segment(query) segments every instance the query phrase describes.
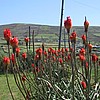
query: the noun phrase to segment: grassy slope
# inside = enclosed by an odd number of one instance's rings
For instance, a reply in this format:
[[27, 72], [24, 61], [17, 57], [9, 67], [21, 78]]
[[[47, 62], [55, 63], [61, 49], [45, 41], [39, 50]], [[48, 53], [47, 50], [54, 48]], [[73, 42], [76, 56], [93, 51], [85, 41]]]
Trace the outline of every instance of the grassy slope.
[[[0, 100], [12, 100], [8, 87], [6, 82], [6, 78], [5, 75], [0, 75]], [[16, 85], [15, 84], [13, 77], [13, 75], [9, 75], [9, 80], [13, 93], [15, 100], [24, 100]]]

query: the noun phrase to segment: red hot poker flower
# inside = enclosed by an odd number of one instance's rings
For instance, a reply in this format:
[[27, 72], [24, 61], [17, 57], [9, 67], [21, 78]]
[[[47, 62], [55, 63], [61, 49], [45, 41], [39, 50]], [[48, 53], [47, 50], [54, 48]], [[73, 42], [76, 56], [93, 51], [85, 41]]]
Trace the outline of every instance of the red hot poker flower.
[[47, 52], [45, 51], [43, 51], [43, 53], [47, 58]]
[[85, 63], [85, 64], [86, 69], [87, 68], [89, 67], [88, 62]]
[[34, 63], [32, 63], [32, 67], [34, 68]]
[[14, 48], [16, 48], [18, 45], [18, 38], [17, 37], [13, 37], [10, 41], [11, 46]]
[[83, 34], [81, 37], [83, 41], [83, 44], [85, 44], [86, 40], [86, 35]]
[[85, 88], [86, 90], [87, 84], [86, 86], [86, 82], [82, 81], [81, 84], [84, 90]]
[[76, 40], [76, 37], [77, 35], [75, 31], [74, 30], [71, 34], [71, 38], [69, 39], [73, 40]]
[[40, 57], [42, 54], [42, 48], [38, 48], [36, 51], [36, 55], [37, 53]]
[[3, 31], [4, 35], [4, 37], [6, 41], [9, 41], [12, 35], [10, 29], [4, 29], [4, 33]]
[[67, 58], [69, 62], [71, 59], [71, 54], [68, 54]]
[[86, 60], [85, 56], [80, 54], [79, 55], [80, 62], [81, 60], [82, 62]]
[[16, 50], [16, 55], [18, 58], [18, 56], [20, 52], [20, 48], [17, 47]]
[[64, 26], [67, 30], [71, 30], [70, 29], [72, 26], [72, 22], [70, 16], [68, 16], [66, 20], [64, 22]]
[[3, 59], [3, 63], [6, 65], [10, 64], [10, 59], [8, 57], [4, 57]]
[[65, 53], [65, 49], [63, 47], [61, 50], [62, 53]]
[[92, 46], [92, 44], [88, 44], [88, 47], [91, 52]]
[[60, 64], [64, 63], [63, 62], [62, 58], [59, 58], [59, 59]]
[[29, 38], [27, 37], [25, 37], [24, 40], [27, 44], [29, 42]]
[[92, 61], [95, 62], [98, 60], [98, 56], [96, 54], [92, 54]]
[[86, 19], [86, 18], [85, 16], [84, 28], [85, 28], [85, 32], [89, 31], [88, 30], [89, 23]]
[[11, 60], [14, 65], [15, 61], [15, 56], [16, 55], [12, 54], [10, 60], [11, 58]]
[[82, 49], [78, 52], [82, 55], [85, 55], [86, 52], [84, 48], [80, 48]]
[[65, 51], [68, 52], [68, 48], [65, 48]]
[[23, 53], [22, 56], [23, 59], [25, 60], [27, 57], [26, 53]]

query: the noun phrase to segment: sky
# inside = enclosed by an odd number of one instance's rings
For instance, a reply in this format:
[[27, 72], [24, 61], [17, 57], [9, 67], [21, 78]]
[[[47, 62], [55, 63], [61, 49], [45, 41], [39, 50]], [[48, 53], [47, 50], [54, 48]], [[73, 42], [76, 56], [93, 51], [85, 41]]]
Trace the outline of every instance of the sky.
[[[60, 16], [61, 10], [61, 1], [63, 0], [0, 0], [0, 25], [16, 23], [22, 23], [33, 24], [50, 25], [55, 26], [59, 26], [60, 24], [61, 14]], [[73, 26], [83, 26], [84, 20], [84, 18], [86, 15], [88, 22], [89, 20], [90, 26], [100, 26], [100, 0], [65, 0], [64, 4], [63, 17], [63, 21], [65, 20], [67, 16], [69, 16], [71, 17]]]

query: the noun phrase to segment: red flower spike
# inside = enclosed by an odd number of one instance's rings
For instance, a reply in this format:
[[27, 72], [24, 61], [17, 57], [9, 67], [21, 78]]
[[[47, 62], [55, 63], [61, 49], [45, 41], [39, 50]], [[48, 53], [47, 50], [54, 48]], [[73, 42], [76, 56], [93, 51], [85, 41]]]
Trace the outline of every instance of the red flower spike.
[[68, 48], [65, 48], [65, 51], [68, 52]]
[[34, 68], [34, 64], [32, 64], [33, 69]]
[[71, 54], [68, 54], [67, 59], [70, 60], [71, 60]]
[[86, 35], [83, 34], [81, 37], [83, 41], [86, 41]]
[[71, 41], [76, 42], [76, 37], [77, 35], [75, 31], [73, 31], [70, 36]]
[[89, 51], [90, 50], [91, 50], [93, 46], [91, 45], [93, 44], [88, 44]]
[[14, 65], [15, 61], [15, 56], [16, 55], [12, 54], [10, 60], [11, 58], [11, 60]]
[[10, 64], [10, 59], [8, 57], [4, 57], [3, 59], [3, 63], [6, 65]]
[[45, 51], [43, 51], [43, 53], [47, 58], [47, 52]]
[[18, 38], [16, 37], [14, 37], [10, 39], [10, 43], [13, 48], [16, 48], [18, 45]]
[[80, 48], [82, 49], [78, 52], [82, 55], [85, 55], [86, 52], [84, 48]]
[[89, 67], [88, 62], [85, 63], [85, 64], [86, 69], [87, 68]]
[[52, 53], [53, 48], [52, 50], [52, 48], [48, 48], [48, 53]]
[[80, 54], [79, 55], [80, 62], [81, 60], [82, 62], [86, 60], [85, 56]]
[[27, 37], [25, 37], [24, 40], [27, 44], [29, 42], [29, 38]]
[[85, 32], [87, 32], [88, 31], [89, 23], [86, 19], [86, 18], [85, 16], [84, 28], [85, 28]]
[[98, 61], [98, 56], [96, 54], [92, 54], [92, 61], [94, 62]]
[[38, 48], [36, 51], [36, 55], [37, 53], [40, 57], [42, 54], [42, 48]]
[[72, 22], [70, 16], [68, 16], [66, 20], [64, 22], [64, 27], [68, 30], [70, 30], [72, 26]]
[[61, 50], [62, 53], [65, 53], [65, 49], [63, 47]]
[[23, 53], [22, 56], [23, 59], [25, 60], [27, 57], [26, 53]]
[[18, 56], [20, 52], [20, 48], [17, 47], [15, 51], [16, 51], [16, 55], [18, 58]]
[[64, 63], [63, 62], [62, 58], [59, 58], [59, 59], [60, 64]]
[[5, 40], [8, 41], [9, 41], [12, 35], [10, 29], [4, 29], [4, 32], [3, 32]]
[[81, 84], [84, 90], [85, 88], [86, 90], [87, 84], [86, 86], [86, 82], [82, 81]]

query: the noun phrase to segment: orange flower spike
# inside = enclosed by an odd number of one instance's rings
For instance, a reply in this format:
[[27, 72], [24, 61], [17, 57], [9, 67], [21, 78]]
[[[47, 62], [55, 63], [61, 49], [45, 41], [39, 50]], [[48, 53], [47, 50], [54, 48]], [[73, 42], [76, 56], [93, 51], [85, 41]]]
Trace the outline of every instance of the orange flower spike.
[[61, 50], [62, 53], [65, 53], [65, 49], [63, 47]]
[[34, 69], [34, 63], [33, 63], [31, 65]]
[[84, 48], [80, 48], [82, 49], [78, 52], [82, 55], [85, 55], [86, 52]]
[[70, 16], [68, 16], [66, 20], [64, 22], [64, 26], [67, 30], [71, 30], [70, 29], [72, 26], [72, 22]]
[[86, 19], [86, 16], [85, 18], [84, 24], [85, 32], [87, 32], [88, 31], [89, 23]]
[[27, 44], [29, 42], [29, 38], [27, 37], [25, 37], [24, 40]]
[[92, 54], [92, 61], [94, 62], [98, 61], [98, 56], [96, 54]]
[[38, 48], [36, 51], [36, 54], [40, 55], [41, 57], [42, 53], [42, 48]]
[[14, 37], [10, 39], [10, 43], [13, 48], [16, 48], [17, 47], [19, 42], [17, 37]]
[[65, 51], [68, 52], [68, 48], [65, 48]]
[[3, 32], [5, 40], [8, 41], [9, 41], [12, 36], [10, 29], [4, 29], [4, 32]]
[[59, 58], [59, 59], [60, 64], [64, 63], [63, 62], [62, 58]]
[[20, 52], [20, 48], [17, 47], [15, 51], [16, 51], [16, 55], [18, 58], [18, 56]]
[[85, 81], [82, 81], [81, 84], [84, 90], [85, 89], [86, 89], [87, 86]]
[[4, 65], [6, 65], [10, 64], [10, 59], [8, 57], [4, 57], [3, 60]]
[[89, 65], [88, 62], [85, 62], [85, 66], [88, 70]]
[[24, 61], [27, 57], [27, 54], [25, 53], [24, 54], [23, 52], [22, 57]]
[[83, 34], [81, 37], [83, 41], [83, 44], [87, 43], [86, 42], [86, 35]]
[[16, 62], [15, 57], [14, 53], [13, 55], [12, 53], [10, 60], [11, 58], [12, 63], [14, 64]]
[[88, 44], [89, 51], [90, 50], [91, 50], [93, 46], [91, 45], [93, 44]]
[[77, 34], [76, 34], [75, 30], [74, 30], [71, 35], [73, 36], [73, 39], [76, 39]]
[[80, 61], [82, 61], [82, 62], [86, 60], [85, 56], [80, 54], [79, 57]]
[[81, 37], [83, 41], [86, 41], [86, 35], [83, 34]]
[[69, 62], [71, 59], [71, 54], [68, 54], [67, 58]]

